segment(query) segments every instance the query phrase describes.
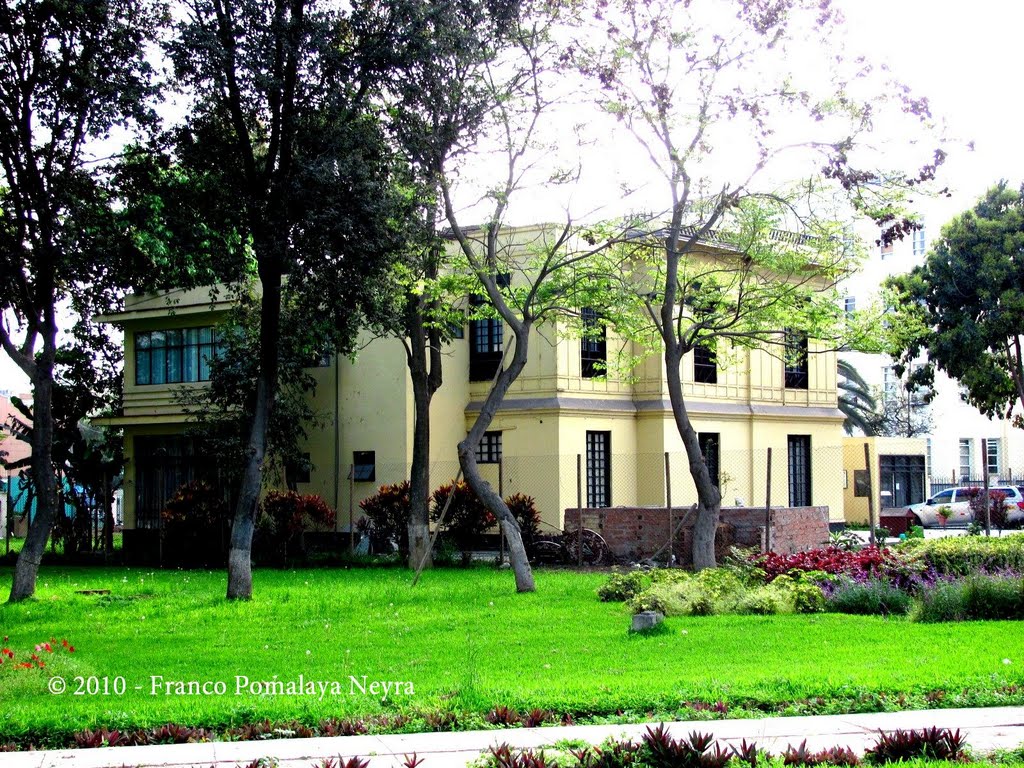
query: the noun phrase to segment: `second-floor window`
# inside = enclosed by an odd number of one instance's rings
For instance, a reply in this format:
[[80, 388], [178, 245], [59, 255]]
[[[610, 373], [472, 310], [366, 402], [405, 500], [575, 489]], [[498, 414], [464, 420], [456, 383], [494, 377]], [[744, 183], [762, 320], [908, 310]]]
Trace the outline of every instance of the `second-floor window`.
[[216, 328], [212, 327], [191, 328], [136, 332], [135, 337], [135, 359], [136, 367], [135, 384], [142, 385], [206, 381], [210, 379], [210, 361], [219, 354], [221, 341]]
[[[470, 381], [489, 381], [495, 376], [503, 356], [503, 321], [499, 317], [470, 320], [470, 368], [469, 375]], [[478, 307], [487, 303], [486, 297], [475, 294], [470, 297], [470, 307]], [[510, 281], [510, 275], [500, 273], [497, 277], [498, 288], [508, 288]]]
[[785, 355], [784, 369], [785, 387], [796, 389], [808, 389], [808, 350], [809, 352], [807, 334], [799, 330], [787, 329], [785, 333], [784, 351]]
[[604, 375], [606, 371], [607, 355], [607, 333], [606, 328], [600, 321], [598, 312], [591, 308], [582, 308], [581, 313], [582, 324], [585, 334], [581, 341], [581, 375], [585, 378], [591, 378]]
[[927, 249], [927, 244], [926, 233], [924, 227], [922, 227], [913, 231], [913, 256], [919, 256], [924, 255]]
[[693, 380], [698, 383], [717, 384], [717, 361], [715, 351], [708, 347], [702, 344], [694, 347], [693, 352]]

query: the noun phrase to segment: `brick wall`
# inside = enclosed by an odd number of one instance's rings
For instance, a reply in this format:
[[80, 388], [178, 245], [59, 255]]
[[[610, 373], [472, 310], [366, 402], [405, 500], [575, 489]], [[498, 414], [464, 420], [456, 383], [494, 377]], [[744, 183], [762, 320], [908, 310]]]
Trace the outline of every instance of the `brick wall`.
[[[668, 555], [669, 520], [666, 508], [640, 507], [583, 509], [583, 526], [600, 533], [617, 559], [625, 561], [641, 560], [657, 555], [660, 560]], [[828, 507], [804, 507], [794, 508], [772, 507], [771, 547], [775, 552], [788, 553], [816, 548], [828, 541]], [[765, 549], [765, 508], [722, 507], [721, 520], [716, 537], [716, 551], [720, 558], [733, 545]], [[673, 528], [678, 528], [673, 543], [673, 553], [681, 564], [689, 564], [695, 511], [689, 507], [672, 509]], [[565, 528], [568, 532], [579, 527], [579, 510], [572, 508], [565, 511]]]

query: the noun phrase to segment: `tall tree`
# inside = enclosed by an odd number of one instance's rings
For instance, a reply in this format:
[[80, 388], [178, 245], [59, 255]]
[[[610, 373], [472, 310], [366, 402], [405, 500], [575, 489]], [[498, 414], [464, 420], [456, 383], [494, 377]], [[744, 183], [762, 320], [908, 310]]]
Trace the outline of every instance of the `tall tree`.
[[487, 67], [495, 61], [521, 8], [519, 0], [444, 0], [428, 3], [414, 1], [404, 3], [410, 66], [389, 84], [395, 103], [391, 125], [399, 148], [411, 168], [417, 207], [400, 273], [405, 289], [392, 333], [401, 339], [405, 347], [415, 408], [410, 488], [409, 552], [411, 566], [430, 565], [429, 520], [430, 402], [443, 381], [442, 343], [450, 336], [451, 325], [464, 323], [464, 312], [453, 309], [438, 280], [445, 257], [445, 244], [439, 224], [444, 221], [439, 184], [445, 165], [473, 146], [490, 112], [496, 108], [494, 92], [483, 86]]
[[[663, 191], [645, 248], [655, 283], [643, 298], [643, 312], [656, 329], [663, 352], [672, 415], [685, 449], [698, 499], [692, 558], [697, 569], [715, 565], [714, 543], [722, 499], [707, 469], [684, 397], [680, 366], [686, 354], [701, 346], [723, 353], [731, 346], [768, 347], [792, 367], [816, 347], [807, 342], [838, 323], [831, 286], [851, 264], [843, 233], [820, 214], [830, 186], [877, 219], [886, 221], [893, 236], [907, 227], [888, 193], [922, 178], [879, 172], [859, 151], [862, 138], [880, 119], [882, 93], [861, 101], [841, 70], [842, 60], [825, 48], [839, 21], [829, 2], [814, 0], [737, 0], [731, 3], [663, 0], [599, 0], [591, 5], [593, 35], [577, 38], [607, 41], [597, 45], [579, 43], [570, 51], [598, 88], [602, 106], [634, 140], [639, 161], [646, 158]], [[897, 105], [926, 118], [928, 105], [899, 90], [892, 91]], [[871, 67], [858, 60], [851, 76], [864, 80]], [[803, 177], [808, 181], [786, 188], [784, 181]]]
[[[975, 206], [946, 224], [923, 265], [916, 267], [910, 274], [896, 276], [887, 281], [888, 301], [896, 313], [890, 322], [890, 353], [898, 359], [897, 372], [901, 377], [909, 368], [908, 387], [931, 386], [936, 366], [961, 384], [965, 400], [987, 416], [1013, 418], [1017, 426], [1024, 426], [1024, 343], [1024, 188], [1012, 189], [1003, 181], [987, 191]], [[924, 365], [910, 365], [924, 354], [928, 356]]]
[[837, 361], [838, 383], [838, 407], [845, 417], [844, 429], [848, 435], [852, 435], [858, 429], [867, 436], [877, 434], [877, 401], [871, 389], [858, 370], [848, 361], [841, 359]]
[[33, 382], [32, 472], [38, 495], [38, 510], [15, 568], [10, 600], [17, 601], [33, 596], [39, 563], [55, 517], [56, 497], [52, 450], [54, 435], [54, 370], [59, 344], [59, 307], [66, 301], [76, 311], [88, 316], [96, 307], [107, 309], [109, 290], [124, 281], [133, 264], [131, 243], [121, 239], [121, 229], [105, 180], [105, 163], [97, 161], [96, 146], [114, 127], [148, 123], [152, 118], [150, 100], [153, 90], [146, 49], [164, 20], [160, 5], [150, 0], [7, 0], [0, 8], [0, 268], [0, 346]]
[[254, 261], [260, 294], [257, 382], [241, 483], [232, 526], [228, 564], [228, 599], [249, 599], [252, 593], [251, 546], [267, 448], [267, 435], [279, 381], [282, 296], [286, 293], [305, 321], [337, 351], [350, 349], [363, 316], [383, 290], [389, 254], [394, 252], [394, 223], [402, 219], [393, 206], [391, 164], [373, 108], [382, 76], [395, 68], [401, 19], [389, 14], [387, 7], [367, 0], [344, 7], [321, 0], [192, 0], [170, 51], [178, 80], [197, 95], [191, 119], [178, 134], [179, 162], [192, 164], [229, 193], [220, 197], [229, 208], [209, 212], [236, 221], [243, 245], [235, 257]]

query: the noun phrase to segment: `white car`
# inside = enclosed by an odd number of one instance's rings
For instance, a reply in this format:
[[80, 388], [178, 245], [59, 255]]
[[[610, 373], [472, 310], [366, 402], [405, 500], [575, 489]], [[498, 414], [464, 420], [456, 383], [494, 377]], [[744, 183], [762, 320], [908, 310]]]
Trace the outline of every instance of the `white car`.
[[[946, 525], [965, 526], [974, 520], [969, 504], [971, 496], [982, 491], [982, 488], [967, 488], [959, 487], [944, 490], [936, 494], [923, 503], [909, 505], [908, 509], [915, 517], [914, 524], [926, 527], [934, 527], [943, 525], [937, 511], [942, 507], [949, 507], [951, 514]], [[990, 493], [998, 492], [1005, 495], [1005, 504], [1008, 524], [1017, 525], [1024, 521], [1024, 494], [1019, 486], [996, 486], [989, 489]]]

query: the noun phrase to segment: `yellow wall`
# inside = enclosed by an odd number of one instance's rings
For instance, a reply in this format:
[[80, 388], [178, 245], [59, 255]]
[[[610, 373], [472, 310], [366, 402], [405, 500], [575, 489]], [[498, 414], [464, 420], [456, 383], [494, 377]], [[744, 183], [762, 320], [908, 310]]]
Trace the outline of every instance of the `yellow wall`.
[[880, 511], [880, 456], [889, 455], [927, 456], [926, 442], [923, 438], [855, 437], [843, 437], [843, 470], [847, 480], [844, 496], [843, 508], [846, 522], [862, 524], [868, 524], [869, 504], [868, 497], [855, 497], [854, 472], [866, 468], [864, 446], [868, 445], [875, 519], [876, 525]]

